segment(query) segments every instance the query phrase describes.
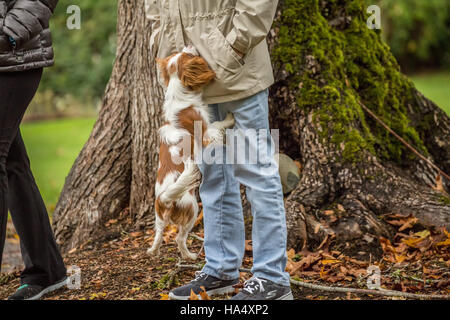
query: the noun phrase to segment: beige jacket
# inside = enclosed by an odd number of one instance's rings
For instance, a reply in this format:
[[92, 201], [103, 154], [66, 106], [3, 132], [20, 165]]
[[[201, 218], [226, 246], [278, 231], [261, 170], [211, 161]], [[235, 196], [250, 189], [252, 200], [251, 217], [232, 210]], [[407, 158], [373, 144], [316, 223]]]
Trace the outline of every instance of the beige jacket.
[[[269, 87], [274, 81], [269, 51], [265, 40], [273, 22], [278, 0], [146, 0], [146, 14], [148, 19], [152, 20], [154, 30], [151, 41], [155, 56], [162, 58], [182, 50], [184, 46], [190, 44], [194, 45], [216, 73], [216, 80], [205, 88], [204, 97], [206, 103], [219, 103], [237, 100], [248, 97]], [[243, 59], [232, 49], [234, 48], [245, 54]]]

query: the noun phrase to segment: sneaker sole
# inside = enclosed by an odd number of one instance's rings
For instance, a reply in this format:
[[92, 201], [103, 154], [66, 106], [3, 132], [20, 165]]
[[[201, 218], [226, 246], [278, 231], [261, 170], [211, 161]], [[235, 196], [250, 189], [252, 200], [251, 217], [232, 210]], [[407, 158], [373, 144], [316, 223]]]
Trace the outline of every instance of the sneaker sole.
[[43, 290], [38, 294], [30, 298], [24, 300], [37, 300], [41, 299], [44, 295], [57, 290], [68, 284], [69, 278], [65, 278], [65, 279], [55, 284], [48, 287]]
[[[234, 285], [230, 286], [214, 289], [207, 291], [206, 292], [208, 296], [221, 295], [231, 293], [233, 293], [235, 290], [233, 286]], [[170, 292], [169, 294], [169, 298], [172, 300], [189, 300], [190, 296], [178, 296]], [[200, 295], [196, 295], [200, 298], [201, 298]]]
[[276, 299], [277, 300], [294, 300], [292, 292], [290, 292]]

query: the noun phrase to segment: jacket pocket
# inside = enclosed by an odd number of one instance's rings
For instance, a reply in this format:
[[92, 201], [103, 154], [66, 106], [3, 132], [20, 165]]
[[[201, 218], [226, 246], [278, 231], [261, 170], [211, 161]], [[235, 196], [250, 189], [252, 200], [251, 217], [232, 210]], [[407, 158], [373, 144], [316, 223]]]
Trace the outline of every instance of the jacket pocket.
[[228, 42], [225, 37], [219, 29], [216, 26], [208, 36], [207, 41], [211, 51], [211, 53], [217, 66], [217, 70], [215, 70], [218, 78], [222, 80], [225, 80], [233, 78], [242, 71], [244, 64], [243, 60], [234, 50]]

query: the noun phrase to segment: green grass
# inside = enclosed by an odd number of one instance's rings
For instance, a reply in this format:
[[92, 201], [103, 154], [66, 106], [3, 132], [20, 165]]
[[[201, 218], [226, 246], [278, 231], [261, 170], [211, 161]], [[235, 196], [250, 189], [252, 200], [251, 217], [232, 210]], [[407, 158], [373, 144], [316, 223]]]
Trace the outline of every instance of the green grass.
[[434, 102], [441, 108], [450, 116], [450, 71], [444, 71], [440, 72], [419, 74], [411, 76], [411, 78], [415, 84], [418, 90], [422, 92], [426, 97], [430, 99]]
[[93, 126], [95, 119], [65, 119], [30, 123], [26, 123], [21, 126], [22, 133], [27, 149], [31, 163], [32, 171], [50, 214], [53, 212], [64, 184], [65, 179], [72, 165], [88, 138]]

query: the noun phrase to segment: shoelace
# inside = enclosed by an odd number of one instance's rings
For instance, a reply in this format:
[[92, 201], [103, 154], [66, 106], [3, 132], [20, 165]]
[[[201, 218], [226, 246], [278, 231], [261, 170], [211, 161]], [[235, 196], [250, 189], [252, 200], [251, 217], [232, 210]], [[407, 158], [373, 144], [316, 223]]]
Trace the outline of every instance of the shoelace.
[[196, 271], [195, 274], [195, 278], [190, 282], [196, 282], [205, 278], [206, 275], [207, 274], [201, 271]]
[[17, 289], [19, 290], [27, 288], [29, 285], [28, 284], [24, 284], [22, 285]]
[[264, 285], [263, 287], [263, 282], [267, 282], [266, 280], [260, 279], [256, 277], [252, 277], [252, 278], [246, 281], [245, 281], [243, 290], [247, 291], [248, 293], [253, 294], [254, 291], [259, 289], [260, 292], [264, 292], [265, 290]]

